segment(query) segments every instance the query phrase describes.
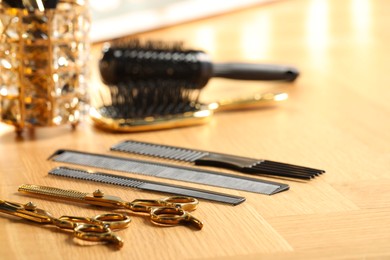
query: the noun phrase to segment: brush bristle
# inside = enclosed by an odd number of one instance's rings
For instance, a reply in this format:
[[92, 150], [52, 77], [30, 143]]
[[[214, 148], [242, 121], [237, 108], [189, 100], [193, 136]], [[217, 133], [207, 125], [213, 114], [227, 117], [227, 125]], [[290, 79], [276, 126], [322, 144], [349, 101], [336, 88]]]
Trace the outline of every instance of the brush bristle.
[[[138, 84], [147, 81], [153, 81], [157, 82], [169, 80], [176, 82], [174, 87], [184, 89], [201, 89], [206, 85], [212, 73], [212, 66], [205, 53], [197, 50], [185, 50], [180, 43], [170, 43], [155, 41], [142, 42], [138, 40], [130, 40], [128, 41], [119, 41], [114, 43], [110, 43], [103, 48], [103, 56], [99, 63], [100, 74], [104, 83], [108, 85], [116, 85], [120, 83], [132, 82]], [[160, 87], [158, 83], [155, 87]]]
[[179, 51], [184, 51], [185, 49], [184, 45], [182, 41], [173, 41], [171, 42], [155, 40], [146, 40], [142, 41], [141, 39], [135, 38], [131, 38], [129, 39], [116, 39], [109, 42], [105, 44], [104, 48], [103, 46], [103, 51], [106, 51], [108, 49], [145, 49], [149, 50], [168, 51], [176, 52]]
[[100, 112], [103, 116], [116, 119], [121, 118], [135, 118], [155, 117], [168, 115], [181, 114], [187, 112], [192, 112], [198, 110], [200, 105], [198, 101], [199, 97], [199, 90], [194, 90], [182, 89], [177, 87], [175, 82], [164, 81], [158, 83], [151, 81], [148, 82], [136, 83], [131, 82], [123, 83], [109, 87], [109, 93], [110, 97], [100, 109]]
[[200, 85], [204, 85], [204, 81], [200, 84], [201, 78], [192, 73], [200, 70], [198, 58], [196, 56], [201, 52], [184, 49], [182, 42], [143, 41], [136, 39], [116, 40], [106, 44], [103, 50], [104, 55], [99, 64], [102, 78], [108, 88], [109, 98], [104, 90], [99, 93], [104, 104], [97, 110], [105, 117], [117, 119], [122, 118], [133, 119], [181, 114], [199, 110]]

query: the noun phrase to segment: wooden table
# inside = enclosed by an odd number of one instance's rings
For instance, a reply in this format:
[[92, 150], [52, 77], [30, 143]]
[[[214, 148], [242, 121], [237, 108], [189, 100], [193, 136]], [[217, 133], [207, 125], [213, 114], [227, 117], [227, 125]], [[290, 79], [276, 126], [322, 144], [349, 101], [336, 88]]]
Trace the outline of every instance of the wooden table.
[[[47, 171], [60, 164], [46, 160], [58, 148], [65, 148], [110, 154], [109, 146], [123, 140], [132, 139], [235, 154], [321, 168], [327, 173], [309, 182], [282, 180], [290, 185], [290, 191], [270, 196], [191, 184], [185, 185], [245, 196], [246, 202], [235, 207], [203, 201], [193, 215], [204, 221], [204, 229], [197, 231], [183, 226], [168, 228], [155, 227], [146, 218], [134, 216], [129, 229], [118, 232], [126, 243], [120, 251], [103, 245], [84, 246], [76, 245], [70, 235], [50, 227], [45, 228], [2, 214], [0, 220], [0, 255], [2, 259], [115, 259], [261, 259], [341, 259], [385, 259], [390, 258], [390, 88], [389, 65], [390, 55], [389, 0], [324, 1], [291, 0], [277, 2], [156, 31], [144, 33], [140, 37], [164, 40], [184, 40], [187, 46], [205, 50], [216, 61], [270, 62], [294, 65], [302, 72], [295, 84], [281, 84], [213, 79], [202, 93], [202, 99], [208, 101], [256, 92], [283, 91], [289, 93], [289, 99], [272, 108], [215, 114], [211, 122], [205, 125], [171, 130], [125, 134], [115, 134], [97, 130], [86, 120], [73, 132], [68, 126], [36, 129], [35, 134], [25, 133], [21, 139], [16, 137], [12, 127], [0, 124], [0, 165], [1, 179], [0, 198], [13, 201], [26, 202], [32, 200], [57, 216], [64, 214], [90, 216], [104, 211], [100, 209], [22, 196], [16, 190], [23, 183], [39, 184], [91, 192], [99, 188], [128, 200], [139, 198], [160, 198], [159, 194], [48, 176]], [[100, 44], [94, 47], [96, 60]], [[95, 73], [94, 80], [99, 81]]]

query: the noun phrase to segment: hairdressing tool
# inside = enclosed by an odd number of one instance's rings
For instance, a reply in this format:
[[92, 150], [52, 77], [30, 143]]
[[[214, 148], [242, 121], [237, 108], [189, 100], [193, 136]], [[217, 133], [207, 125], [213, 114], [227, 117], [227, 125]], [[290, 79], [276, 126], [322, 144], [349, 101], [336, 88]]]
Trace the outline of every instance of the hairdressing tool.
[[[131, 87], [125, 84], [121, 84], [114, 86], [110, 86], [110, 92], [111, 98], [109, 103], [99, 107], [90, 109], [90, 117], [96, 126], [106, 130], [122, 132], [129, 132], [146, 131], [188, 126], [204, 124], [210, 121], [214, 113], [221, 111], [264, 107], [273, 105], [288, 98], [288, 93], [275, 93], [255, 94], [251, 96], [234, 99], [226, 99], [208, 104], [203, 104], [196, 101], [197, 98], [191, 98], [195, 95], [190, 95], [190, 92], [169, 94], [175, 87], [173, 82], [164, 88], [152, 90], [145, 87], [133, 92]], [[168, 87], [172, 84], [172, 88]]]
[[186, 196], [229, 204], [233, 205], [237, 205], [245, 201], [245, 197], [231, 195], [222, 193], [182, 186], [177, 185], [138, 179], [129, 177], [105, 173], [88, 171], [66, 167], [58, 167], [49, 171], [50, 176], [51, 175], [72, 178], [77, 179], [86, 180], [109, 184], [117, 185], [149, 191], [166, 193], [175, 195]]
[[109, 85], [115, 85], [119, 83], [131, 81], [138, 82], [154, 80], [159, 81], [173, 80], [179, 82], [178, 87], [184, 87], [194, 89], [198, 89], [203, 88], [212, 77], [218, 77], [243, 80], [271, 80], [294, 81], [300, 73], [296, 69], [288, 66], [265, 64], [223, 63], [213, 63], [205, 52], [198, 50], [190, 50], [183, 48], [183, 44], [177, 43], [170, 44], [162, 42], [150, 41], [143, 43], [137, 39], [113, 42], [106, 44], [103, 48], [103, 55], [99, 63], [100, 72], [103, 82]]
[[192, 168], [160, 163], [143, 160], [139, 160], [121, 157], [117, 157], [103, 154], [97, 154], [63, 149], [55, 152], [49, 159], [59, 162], [72, 163], [87, 166], [132, 173], [177, 180], [197, 183], [252, 192], [270, 195], [283, 191], [288, 190], [290, 186], [281, 183], [266, 181], [255, 178], [240, 176], [218, 172]]
[[292, 81], [299, 75], [295, 68], [273, 65], [245, 64], [213, 64], [203, 51], [185, 50], [180, 43], [172, 43], [153, 41], [142, 42], [137, 39], [124, 41], [115, 41], [107, 44], [103, 49], [103, 56], [99, 63], [100, 73], [103, 81], [108, 87], [108, 93], [99, 92], [103, 105], [91, 109], [90, 115], [95, 125], [106, 130], [128, 132], [154, 130], [195, 125], [207, 123], [214, 112], [223, 110], [265, 106], [287, 98], [287, 93], [267, 93], [262, 95], [256, 94], [252, 96], [228, 101], [224, 100], [210, 104], [203, 104], [199, 101], [200, 91], [207, 83], [210, 77], [229, 77], [239, 79], [283, 80]]
[[53, 225], [66, 230], [72, 230], [75, 237], [83, 240], [92, 241], [107, 242], [113, 244], [119, 248], [123, 246], [123, 240], [111, 230], [118, 229], [124, 229], [130, 224], [131, 218], [125, 215], [116, 213], [102, 214], [91, 218], [85, 217], [63, 216], [58, 218], [54, 217], [48, 212], [42, 209], [38, 208], [35, 204], [31, 202], [24, 204], [2, 200], [0, 200], [0, 212], [15, 216], [45, 225]]
[[21, 192], [33, 195], [43, 196], [47, 198], [54, 198], [62, 200], [69, 201], [117, 209], [127, 209], [136, 213], [145, 213], [149, 215], [152, 223], [159, 225], [165, 225], [170, 226], [182, 224], [190, 225], [198, 229], [203, 228], [203, 223], [187, 212], [195, 210], [199, 202], [194, 198], [181, 196], [169, 197], [157, 200], [137, 199], [130, 202], [125, 201], [118, 197], [110, 195], [105, 195], [103, 191], [97, 190], [91, 194], [73, 190], [67, 190], [51, 187], [27, 184], [24, 184], [19, 187], [18, 191]]
[[111, 147], [111, 150], [116, 151], [131, 153], [168, 159], [193, 163], [196, 165], [210, 166], [229, 169], [245, 173], [271, 175], [283, 177], [302, 179], [311, 179], [325, 172], [325, 171], [317, 169], [283, 163], [260, 159], [255, 159], [226, 154], [204, 151], [172, 146], [142, 142], [130, 140], [126, 140]]

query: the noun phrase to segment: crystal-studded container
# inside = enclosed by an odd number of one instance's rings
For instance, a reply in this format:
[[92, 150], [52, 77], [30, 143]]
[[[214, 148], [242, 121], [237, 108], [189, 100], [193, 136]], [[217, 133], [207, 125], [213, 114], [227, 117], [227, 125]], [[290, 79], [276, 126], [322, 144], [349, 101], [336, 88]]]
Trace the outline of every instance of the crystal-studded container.
[[73, 127], [77, 125], [87, 97], [87, 89], [89, 50], [89, 39], [90, 17], [87, 0], [0, 0], [0, 121], [14, 125], [17, 132], [21, 132], [25, 127], [32, 128], [36, 126], [50, 126], [70, 123]]

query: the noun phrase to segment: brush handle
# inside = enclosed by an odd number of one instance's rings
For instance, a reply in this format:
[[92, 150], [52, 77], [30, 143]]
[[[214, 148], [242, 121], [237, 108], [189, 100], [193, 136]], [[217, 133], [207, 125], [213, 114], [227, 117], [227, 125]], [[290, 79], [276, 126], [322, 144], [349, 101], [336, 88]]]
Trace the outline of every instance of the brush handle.
[[292, 67], [280, 65], [268, 64], [261, 64], [239, 63], [221, 63], [217, 64], [213, 64], [213, 77], [227, 78], [231, 79], [242, 80], [254, 80], [281, 81], [285, 81], [292, 82], [298, 77], [299, 73], [297, 69]]
[[274, 104], [277, 102], [285, 100], [289, 97], [287, 93], [267, 93], [259, 94], [261, 93], [256, 93], [251, 96], [236, 98], [227, 99], [223, 99], [213, 103], [209, 104], [209, 108], [215, 111], [224, 111], [239, 110], [246, 109], [259, 108], [269, 106]]

